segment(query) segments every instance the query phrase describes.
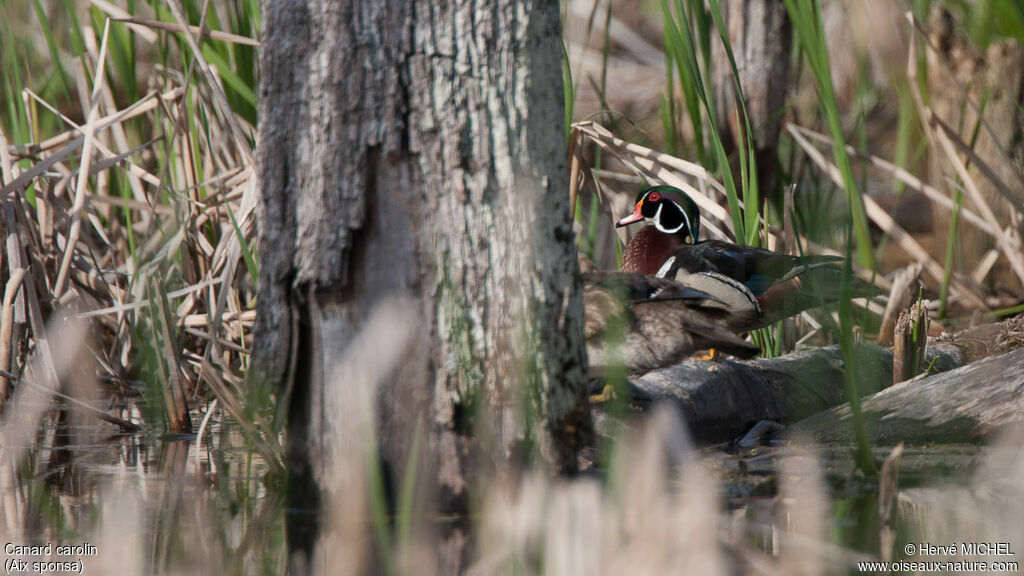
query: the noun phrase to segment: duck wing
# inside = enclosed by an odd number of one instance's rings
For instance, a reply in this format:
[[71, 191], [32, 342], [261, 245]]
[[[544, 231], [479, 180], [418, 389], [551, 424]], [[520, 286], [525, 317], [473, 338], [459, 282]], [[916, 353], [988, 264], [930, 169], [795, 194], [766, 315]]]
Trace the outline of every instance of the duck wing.
[[681, 270], [691, 273], [708, 272], [715, 272], [741, 282], [751, 290], [758, 297], [774, 284], [797, 276], [812, 268], [835, 265], [843, 260], [839, 256], [795, 256], [773, 252], [766, 249], [736, 244], [718, 240], [707, 240], [691, 245], [683, 245], [675, 252], [675, 261], [664, 276], [677, 278]]
[[713, 347], [743, 359], [758, 354], [759, 348], [736, 335], [722, 320], [726, 315], [720, 311], [729, 304], [710, 293], [693, 286], [685, 286], [670, 280], [622, 272], [604, 272], [585, 274], [584, 301], [586, 317], [585, 330], [591, 375], [601, 374], [608, 366], [619, 365], [631, 373], [643, 372], [680, 362], [697, 351]]

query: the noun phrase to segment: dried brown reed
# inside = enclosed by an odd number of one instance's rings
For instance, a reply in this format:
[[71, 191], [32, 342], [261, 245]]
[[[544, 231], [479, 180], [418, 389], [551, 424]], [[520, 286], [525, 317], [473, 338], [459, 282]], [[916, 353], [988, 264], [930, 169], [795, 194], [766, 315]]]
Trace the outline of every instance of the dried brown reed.
[[[0, 339], [8, 352], [21, 339], [38, 348], [44, 322], [55, 315], [71, 313], [86, 321], [99, 342], [91, 349], [105, 381], [123, 382], [148, 369], [168, 378], [166, 407], [171, 430], [190, 429], [189, 404], [207, 389], [199, 385], [205, 381], [226, 406], [239, 406], [253, 318], [254, 286], [244, 262], [254, 238], [256, 191], [251, 145], [252, 131], [227, 104], [222, 88], [194, 38], [199, 30], [181, 25], [185, 18], [176, 2], [170, 2], [171, 11], [181, 18], [176, 25], [131, 17], [112, 5], [100, 6], [126, 23], [106, 22], [99, 48], [87, 41], [87, 53], [75, 61], [74, 87], [84, 98], [85, 122], [80, 126], [36, 93], [26, 90], [26, 105], [34, 114], [53, 113], [67, 128], [55, 133], [34, 133], [31, 142], [10, 142], [0, 134], [6, 251], [3, 265], [9, 278]], [[119, 108], [115, 82], [107, 77], [111, 26], [131, 26], [143, 43], [156, 44], [165, 31], [185, 34], [196, 74], [167, 73], [149, 78], [152, 89], [137, 101]], [[0, 354], [0, 371], [21, 373], [8, 354]], [[253, 45], [253, 40], [222, 32], [216, 39]], [[147, 346], [154, 350], [160, 370], [144, 362]]]

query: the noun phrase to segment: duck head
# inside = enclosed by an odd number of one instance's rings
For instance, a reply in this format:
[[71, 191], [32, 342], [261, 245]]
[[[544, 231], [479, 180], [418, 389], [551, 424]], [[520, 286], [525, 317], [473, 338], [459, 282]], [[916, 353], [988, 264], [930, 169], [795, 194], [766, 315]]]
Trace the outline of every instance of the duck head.
[[696, 203], [683, 191], [671, 186], [655, 186], [646, 188], [639, 193], [636, 200], [633, 213], [616, 222], [616, 228], [642, 221], [649, 222], [660, 232], [676, 236], [684, 244], [694, 244], [700, 235], [700, 214]]

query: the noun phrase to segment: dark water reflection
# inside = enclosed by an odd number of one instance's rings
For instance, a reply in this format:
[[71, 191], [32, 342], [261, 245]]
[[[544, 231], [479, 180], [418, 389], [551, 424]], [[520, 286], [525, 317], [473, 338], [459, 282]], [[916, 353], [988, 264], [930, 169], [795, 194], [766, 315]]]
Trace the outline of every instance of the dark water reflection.
[[[2, 554], [3, 561], [76, 561], [90, 574], [284, 574], [287, 566], [283, 490], [268, 483], [268, 468], [235, 427], [214, 418], [199, 447], [195, 437], [163, 437], [152, 434], [120, 434], [108, 424], [92, 422], [73, 425], [58, 416], [39, 427], [24, 446], [4, 446], [0, 463], [0, 546], [80, 546], [76, 554]], [[987, 450], [976, 445], [906, 449], [901, 472], [901, 495], [888, 541], [879, 516], [877, 485], [862, 479], [853, 470], [847, 447], [817, 447], [819, 465], [827, 496], [826, 537], [840, 559], [827, 573], [857, 573], [845, 569], [858, 559], [879, 559], [886, 548], [899, 560], [901, 544], [927, 538], [943, 543], [946, 536], [930, 530], [938, 526], [951, 498], [977, 489], [975, 469]], [[763, 450], [755, 457], [745, 457], [741, 475], [716, 474], [732, 514], [744, 517], [746, 545], [770, 556], [777, 553], [791, 511], [808, 504], [798, 496], [785, 503], [776, 488], [792, 480], [777, 470], [778, 460]], [[1019, 536], [996, 524], [991, 533], [1007, 541]], [[760, 476], [764, 482], [752, 487], [743, 484]], [[953, 536], [969, 534], [956, 527]], [[875, 455], [883, 459], [888, 453], [882, 449]]]
[[[39, 426], [26, 446], [4, 446], [0, 472], [0, 545], [52, 547], [37, 554], [10, 554], [20, 551], [12, 547], [0, 555], [5, 562], [20, 561], [60, 568], [55, 562], [75, 562], [88, 573], [283, 574], [285, 557], [281, 492], [266, 485], [266, 466], [233, 427], [213, 421], [199, 449], [195, 437], [163, 437], [152, 434], [120, 434], [106, 423], [69, 424], [62, 415]], [[57, 546], [80, 546], [69, 554], [57, 554]]]
[[[797, 547], [824, 558], [822, 574], [859, 574], [857, 562], [880, 560], [914, 562], [986, 562], [990, 572], [997, 562], [1013, 562], [1024, 546], [1024, 523], [1020, 522], [1022, 485], [1021, 446], [1011, 438], [994, 445], [930, 445], [905, 448], [899, 461], [899, 491], [889, 503], [889, 521], [884, 521], [878, 480], [866, 478], [854, 469], [850, 446], [817, 446], [801, 449], [813, 454], [826, 498], [817, 512], [825, 519], [823, 541], [815, 544], [797, 539]], [[723, 484], [727, 500], [744, 529], [746, 542], [768, 556], [778, 555], [781, 549], [794, 546], [794, 538], [787, 533], [794, 515], [814, 505], [807, 494], [781, 494], [778, 487], [801, 479], [778, 469], [779, 460], [793, 456], [791, 447], [775, 449], [760, 448], [749, 454], [731, 454], [722, 458], [741, 460], [742, 475], [734, 475]], [[963, 543], [998, 544], [1007, 555], [964, 555]], [[956, 554], [922, 552], [921, 544], [947, 546], [956, 543]], [[879, 463], [892, 453], [891, 447], [873, 450]]]

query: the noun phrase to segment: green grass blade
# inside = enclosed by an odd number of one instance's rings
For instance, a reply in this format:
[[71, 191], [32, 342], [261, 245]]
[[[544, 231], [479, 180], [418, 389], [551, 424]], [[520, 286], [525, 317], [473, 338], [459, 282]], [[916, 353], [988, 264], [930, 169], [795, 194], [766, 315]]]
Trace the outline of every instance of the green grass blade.
[[[687, 63], [682, 32], [676, 24], [666, 0], [660, 0], [663, 17], [663, 31], [666, 50], [666, 65], [670, 66], [674, 64], [679, 77], [685, 112], [689, 118], [694, 135], [694, 144], [698, 162], [713, 170], [714, 159], [706, 152], [705, 143], [703, 121], [697, 90], [698, 80], [692, 75], [691, 66]], [[677, 3], [677, 10], [681, 9]]]
[[229, 64], [222, 54], [205, 44], [201, 47], [204, 58], [208, 61], [210, 65], [216, 67], [218, 74], [224, 83], [225, 87], [234, 92], [245, 103], [255, 108], [257, 104], [256, 96], [252, 86], [247, 84], [234, 70]]
[[234, 215], [229, 209], [228, 212], [242, 252], [244, 262], [253, 285], [258, 285], [259, 269], [258, 263], [247, 242], [246, 241]]
[[751, 126], [744, 93], [740, 80], [738, 67], [728, 34], [728, 30], [721, 15], [722, 11], [719, 0], [708, 0], [712, 17], [729, 62], [742, 120], [741, 132], [738, 144], [740, 151], [741, 184], [744, 200], [744, 227], [747, 233], [743, 241], [750, 245], [758, 245], [758, 219], [760, 203], [756, 161], [756, 149], [753, 130]]
[[855, 356], [853, 336], [854, 317], [851, 298], [852, 280], [852, 243], [847, 240], [847, 255], [844, 261], [839, 303], [840, 329], [840, 343], [845, 365], [845, 392], [850, 409], [856, 442], [856, 449], [854, 457], [858, 467], [869, 477], [873, 477], [877, 474], [860, 400], [859, 373], [860, 368]]
[[571, 137], [573, 112], [576, 99], [576, 91], [572, 76], [572, 72], [567, 49], [563, 41], [562, 46], [563, 98], [564, 96], [564, 127], [566, 142], [568, 144]]
[[394, 550], [388, 516], [388, 506], [384, 474], [375, 439], [370, 437], [367, 441], [367, 458], [366, 465], [368, 469], [370, 496], [371, 523], [383, 569], [382, 574], [394, 574], [392, 563], [394, 556]]
[[9, 139], [14, 142], [29, 142], [28, 127], [28, 117], [21, 96], [24, 86], [21, 71], [22, 53], [10, 28], [10, 23], [4, 18], [3, 23], [3, 33], [0, 37], [4, 72], [0, 79], [4, 87], [4, 94], [7, 102], [6, 131]]
[[71, 90], [67, 74], [60, 57], [59, 50], [50, 25], [50, 21], [40, 0], [33, 0], [33, 5], [47, 46], [51, 61], [55, 69], [54, 75], [58, 78], [64, 94], [69, 100], [71, 97]]
[[[136, 102], [141, 95], [138, 84], [134, 33], [123, 22], [110, 26], [110, 40], [112, 44], [109, 54], [108, 65], [112, 63], [127, 102]], [[112, 90], [116, 94], [119, 90]]]
[[69, 29], [71, 42], [71, 47], [74, 55], [77, 56], [85, 53], [86, 51], [84, 36], [77, 13], [71, 0], [64, 0], [65, 11], [71, 24]]
[[852, 171], [852, 166], [846, 150], [846, 143], [831, 76], [827, 45], [820, 12], [820, 6], [817, 0], [784, 0], [795, 31], [816, 82], [821, 106], [826, 118], [832, 140], [835, 163], [841, 173], [853, 222], [859, 263], [866, 268], [873, 270], [875, 266], [866, 214]]
[[422, 450], [422, 424], [418, 421], [414, 431], [412, 446], [406, 464], [406, 468], [403, 476], [398, 505], [398, 511], [396, 520], [398, 537], [399, 545], [410, 543], [410, 538], [413, 518], [412, 517], [420, 454]]
[[673, 68], [671, 64], [671, 55], [666, 51], [666, 90], [661, 99], [660, 113], [665, 135], [665, 146], [669, 153], [675, 156], [679, 155], [679, 143], [677, 137], [677, 123], [674, 78]]
[[[678, 66], [684, 87], [689, 85], [702, 106], [709, 125], [708, 134], [712, 149], [714, 162], [725, 188], [734, 232], [739, 242], [745, 242], [750, 238], [756, 238], [756, 232], [748, 233], [739, 201], [739, 195], [720, 136], [714, 110], [708, 95], [709, 90], [702, 81], [702, 76], [697, 58], [697, 50], [691, 30], [692, 26], [687, 15], [687, 10], [677, 1], [675, 15], [681, 20], [676, 22], [666, 2], [662, 0], [661, 4], [666, 25], [667, 39], [670, 39], [675, 51], [673, 58], [682, 65]], [[688, 110], [692, 120], [695, 111]]]

